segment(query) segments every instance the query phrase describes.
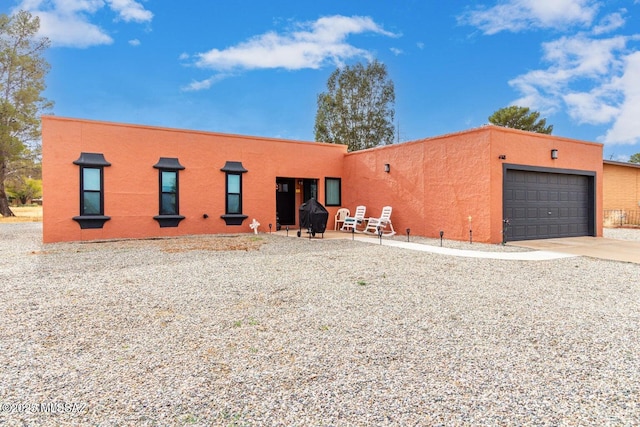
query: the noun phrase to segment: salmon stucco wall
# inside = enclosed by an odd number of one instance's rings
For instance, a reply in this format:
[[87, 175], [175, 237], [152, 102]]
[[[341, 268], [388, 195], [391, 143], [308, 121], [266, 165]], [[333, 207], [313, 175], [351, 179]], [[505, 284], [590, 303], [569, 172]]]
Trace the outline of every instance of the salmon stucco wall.
[[[412, 235], [438, 237], [441, 230], [447, 239], [464, 240], [469, 239], [469, 215], [474, 241], [486, 241], [490, 239], [489, 231], [491, 198], [489, 192], [491, 175], [489, 162], [490, 142], [487, 134], [464, 132], [446, 136], [387, 146], [348, 154], [345, 161], [345, 177], [346, 189], [343, 196], [350, 209], [360, 204], [367, 206], [367, 216], [378, 216], [382, 207], [388, 205], [393, 206], [392, 221], [397, 232], [404, 235], [408, 227]], [[384, 173], [384, 164], [390, 164], [390, 173]]]
[[605, 161], [603, 165], [604, 175], [604, 210], [640, 211], [640, 164], [636, 164]]
[[[90, 121], [47, 116], [42, 118], [43, 152], [43, 242], [186, 235], [195, 234], [250, 232], [249, 224], [254, 217], [261, 223], [260, 231], [269, 231], [268, 224], [276, 225], [276, 177], [318, 179], [318, 200], [324, 201], [324, 177], [341, 177], [346, 147], [341, 145], [277, 140], [273, 139]], [[101, 153], [112, 166], [104, 167], [104, 214], [111, 217], [101, 229], [82, 229], [72, 217], [79, 215], [79, 166], [72, 163], [83, 153]], [[177, 227], [161, 227], [153, 217], [159, 214], [159, 171], [153, 167], [161, 157], [177, 158], [186, 169], [179, 171], [179, 214], [185, 217]], [[242, 174], [243, 212], [248, 217], [241, 226], [229, 226], [219, 217], [225, 213], [225, 173], [220, 170], [227, 161], [239, 161], [248, 172]], [[331, 221], [338, 207], [330, 207], [329, 212]], [[297, 194], [297, 204], [301, 203], [301, 195]]]
[[[350, 153], [345, 156], [343, 203], [352, 210], [358, 205], [367, 205], [367, 216], [378, 216], [382, 207], [388, 205], [393, 206], [392, 221], [398, 233], [404, 234], [409, 227], [411, 234], [438, 238], [440, 231], [449, 239], [497, 243], [502, 242], [503, 212], [503, 171], [505, 163], [547, 169], [589, 171], [596, 175], [596, 235], [602, 236], [602, 149], [602, 145], [492, 126], [483, 127], [449, 135]], [[551, 149], [558, 149], [559, 159], [551, 159]], [[390, 173], [384, 171], [384, 164], [389, 164]]]

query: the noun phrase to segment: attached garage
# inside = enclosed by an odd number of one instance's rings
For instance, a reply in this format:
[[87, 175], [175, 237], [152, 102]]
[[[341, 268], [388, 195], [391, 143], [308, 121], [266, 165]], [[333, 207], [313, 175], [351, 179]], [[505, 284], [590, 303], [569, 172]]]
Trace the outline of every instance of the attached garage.
[[508, 221], [505, 240], [509, 241], [584, 236], [595, 236], [595, 172], [521, 166], [504, 164], [503, 203], [503, 219]]

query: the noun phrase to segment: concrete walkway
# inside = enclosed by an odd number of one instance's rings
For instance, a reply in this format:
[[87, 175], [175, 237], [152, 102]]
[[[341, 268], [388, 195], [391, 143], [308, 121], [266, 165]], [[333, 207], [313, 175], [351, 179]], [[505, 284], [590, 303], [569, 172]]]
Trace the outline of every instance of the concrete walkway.
[[[567, 253], [539, 250], [524, 252], [500, 252], [472, 250], [466, 250], [442, 247], [417, 243], [382, 239], [382, 245], [386, 246], [390, 246], [413, 250], [436, 253], [444, 255], [463, 257], [493, 259], [518, 260], [538, 261], [574, 257], [579, 255]], [[356, 236], [354, 240], [374, 244], [381, 244], [378, 238]]]
[[[381, 245], [453, 256], [475, 258], [536, 261], [557, 259], [581, 256], [587, 256], [595, 258], [625, 262], [640, 263], [640, 241], [621, 240], [598, 237], [577, 237], [573, 238], [562, 238], [509, 242], [508, 245], [531, 249], [531, 251], [523, 252], [511, 252], [468, 250], [450, 248], [383, 238]], [[373, 244], [380, 244], [380, 240], [376, 237], [359, 233], [354, 236], [350, 233], [346, 233], [338, 231], [328, 230], [323, 234], [325, 239], [353, 239], [362, 242]], [[291, 229], [288, 235], [295, 237], [298, 229]], [[284, 235], [286, 231], [282, 230], [275, 234]], [[301, 237], [308, 237], [304, 230]]]
[[640, 241], [622, 240], [599, 237], [593, 237], [585, 236], [583, 237], [557, 238], [551, 239], [521, 241], [517, 242], [509, 242], [510, 245], [532, 249], [538, 251], [551, 251], [557, 253], [562, 253], [618, 261], [636, 263], [640, 263]]
[[[382, 238], [382, 246], [389, 246], [412, 250], [435, 253], [452, 256], [463, 257], [493, 259], [518, 260], [525, 260], [536, 261], [558, 259], [579, 256], [574, 254], [542, 250], [535, 250], [524, 252], [511, 252], [468, 250], [450, 248], [418, 243]], [[323, 235], [323, 239], [352, 239], [361, 242], [373, 244], [381, 244], [379, 238], [358, 233], [354, 236], [350, 233], [346, 233], [338, 231], [328, 230]], [[284, 229], [275, 233], [279, 235], [287, 235], [294, 238], [298, 229], [289, 229], [288, 235]], [[308, 238], [308, 234], [303, 230], [301, 238]]]

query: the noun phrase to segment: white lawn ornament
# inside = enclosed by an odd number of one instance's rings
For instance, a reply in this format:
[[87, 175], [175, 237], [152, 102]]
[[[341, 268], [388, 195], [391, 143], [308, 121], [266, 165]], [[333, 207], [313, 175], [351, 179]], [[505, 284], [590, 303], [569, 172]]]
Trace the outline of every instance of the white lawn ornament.
[[258, 228], [260, 225], [260, 223], [254, 218], [252, 222], [249, 226], [254, 232], [254, 234], [258, 234]]

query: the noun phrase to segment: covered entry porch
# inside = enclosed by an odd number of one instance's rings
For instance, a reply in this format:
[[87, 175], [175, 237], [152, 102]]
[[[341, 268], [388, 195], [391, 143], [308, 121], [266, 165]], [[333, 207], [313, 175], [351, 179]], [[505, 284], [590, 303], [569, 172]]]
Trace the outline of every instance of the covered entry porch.
[[288, 226], [296, 226], [298, 223], [298, 210], [301, 204], [312, 198], [318, 199], [318, 178], [303, 178], [281, 177], [276, 177], [276, 229], [278, 230], [283, 227]]

